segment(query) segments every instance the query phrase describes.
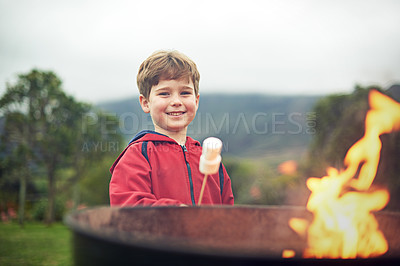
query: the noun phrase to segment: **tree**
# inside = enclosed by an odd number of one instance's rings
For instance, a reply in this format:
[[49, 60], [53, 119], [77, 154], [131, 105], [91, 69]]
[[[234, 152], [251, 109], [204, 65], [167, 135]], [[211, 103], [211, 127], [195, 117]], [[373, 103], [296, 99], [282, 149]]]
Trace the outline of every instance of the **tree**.
[[32, 155], [30, 148], [22, 143], [15, 145], [15, 147], [7, 157], [2, 160], [3, 172], [10, 177], [19, 181], [19, 195], [18, 200], [19, 204], [18, 211], [18, 220], [20, 225], [23, 226], [24, 222], [25, 210], [25, 203], [27, 187], [27, 183], [30, 181], [31, 175], [31, 171], [29, 165], [30, 159]]
[[119, 144], [123, 142], [123, 139], [121, 135], [117, 130], [119, 125], [117, 120], [114, 116], [103, 113], [100, 111], [94, 111], [87, 105], [83, 105], [80, 116], [73, 120], [76, 125], [72, 128], [76, 128], [71, 135], [73, 141], [71, 143], [71, 158], [69, 162], [74, 173], [63, 188], [64, 191], [69, 190], [72, 186], [73, 204], [74, 210], [80, 203], [80, 181], [90, 175], [90, 171], [94, 168], [101, 167], [103, 159], [108, 156], [119, 152]]
[[23, 225], [24, 220], [26, 189], [27, 183], [30, 179], [31, 175], [31, 169], [30, 165], [33, 158], [33, 138], [31, 134], [32, 130], [32, 125], [29, 120], [26, 110], [26, 105], [31, 105], [32, 98], [28, 97], [24, 100], [22, 96], [23, 92], [21, 87], [16, 87], [12, 89], [9, 89], [5, 95], [0, 100], [0, 109], [2, 114], [5, 118], [3, 133], [1, 137], [2, 143], [2, 151], [8, 155], [3, 158], [4, 172], [9, 175], [18, 179], [20, 184], [19, 195], [19, 213], [19, 223]]
[[354, 92], [348, 95], [344, 94], [340, 94], [330, 95], [318, 101], [314, 107], [312, 112], [316, 114], [316, 132], [311, 143], [309, 152], [311, 164], [315, 172], [312, 175], [320, 175], [324, 173], [325, 169], [329, 166], [333, 166], [339, 169], [344, 168], [343, 160], [349, 148], [359, 139], [363, 136], [364, 130], [364, 121], [366, 113], [368, 109], [368, 92], [376, 87], [364, 88], [356, 86]]
[[[53, 72], [34, 69], [27, 74], [21, 74], [14, 85], [7, 84], [7, 90], [0, 100], [0, 107], [1, 115], [5, 121], [2, 134], [3, 151], [2, 156], [2, 172], [6, 172], [11, 176], [19, 176], [20, 190], [19, 194], [20, 210], [21, 217], [23, 217], [26, 187], [26, 182], [31, 176], [32, 168], [44, 168], [47, 181], [48, 205], [46, 217], [47, 224], [53, 223], [55, 216], [55, 201], [57, 189], [56, 183], [61, 179], [60, 173], [62, 169], [72, 169], [74, 173], [69, 180], [63, 179], [64, 185], [60, 191], [64, 191], [69, 186], [75, 187], [75, 196], [79, 194], [78, 187], [78, 181], [82, 179], [90, 167], [107, 155], [107, 151], [94, 149], [90, 146], [106, 143], [113, 143], [121, 141], [121, 135], [117, 132], [118, 122], [115, 117], [111, 117], [101, 113], [93, 111], [89, 104], [76, 101], [73, 97], [66, 95], [61, 88], [62, 82]], [[74, 197], [75, 206], [79, 203], [79, 197]], [[87, 118], [95, 118], [94, 121]]]
[[[7, 84], [7, 91], [0, 100], [0, 107], [6, 120], [6, 125], [3, 135], [7, 139], [13, 140], [10, 144], [11, 154], [19, 154], [14, 152], [16, 150], [27, 150], [26, 154], [35, 154], [35, 158], [36, 164], [44, 164], [47, 170], [49, 207], [48, 212], [48, 222], [52, 223], [54, 214], [54, 176], [57, 162], [64, 153], [59, 151], [60, 146], [55, 144], [53, 140], [60, 140], [64, 131], [66, 114], [62, 112], [63, 107], [61, 103], [68, 98], [61, 89], [61, 80], [52, 72], [42, 72], [35, 69], [26, 75], [22, 74], [18, 76], [17, 82], [13, 85]], [[24, 187], [26, 182], [22, 178], [20, 193], [24, 194]], [[15, 159], [24, 162], [25, 157], [19, 153], [20, 157]], [[20, 209], [23, 205], [24, 197], [20, 195]]]
[[39, 132], [41, 132], [41, 138], [37, 139], [37, 146], [41, 156], [42, 162], [46, 168], [48, 184], [48, 209], [46, 217], [46, 222], [50, 224], [54, 221], [55, 215], [55, 202], [56, 192], [57, 170], [67, 166], [70, 159], [73, 153], [73, 146], [75, 141], [74, 132], [80, 129], [75, 119], [79, 118], [86, 109], [84, 105], [75, 101], [73, 97], [63, 96], [57, 99], [57, 100], [50, 108], [46, 107], [49, 112], [43, 113], [44, 117], [39, 126]]

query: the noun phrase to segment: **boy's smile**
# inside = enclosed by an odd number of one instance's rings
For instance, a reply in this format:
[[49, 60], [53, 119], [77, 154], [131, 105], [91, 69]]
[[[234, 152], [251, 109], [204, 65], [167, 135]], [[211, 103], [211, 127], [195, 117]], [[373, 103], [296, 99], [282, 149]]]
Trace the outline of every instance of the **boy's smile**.
[[167, 80], [161, 79], [158, 84], [152, 87], [148, 99], [147, 99], [141, 94], [139, 98], [143, 111], [150, 114], [154, 123], [155, 131], [164, 134], [173, 138], [178, 134], [180, 135], [184, 134], [186, 137], [187, 126], [191, 123], [195, 116], [198, 108], [199, 95], [195, 95], [194, 86], [190, 78], [189, 79], [185, 77], [178, 80]]

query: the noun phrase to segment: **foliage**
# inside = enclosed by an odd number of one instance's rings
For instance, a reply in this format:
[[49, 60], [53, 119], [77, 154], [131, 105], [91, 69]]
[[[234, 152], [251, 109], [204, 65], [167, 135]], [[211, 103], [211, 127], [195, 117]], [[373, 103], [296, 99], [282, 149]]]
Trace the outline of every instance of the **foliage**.
[[49, 227], [38, 223], [25, 223], [23, 228], [13, 223], [0, 223], [0, 237], [1, 241], [0, 248], [0, 265], [29, 265], [33, 266], [60, 265], [72, 265], [71, 234], [69, 230], [62, 224], [56, 223]]
[[[30, 73], [19, 75], [15, 84], [7, 84], [7, 90], [0, 100], [0, 109], [4, 125], [2, 132], [2, 152], [0, 153], [2, 172], [0, 184], [14, 181], [16, 176], [20, 176], [19, 185], [19, 194], [20, 210], [24, 209], [25, 196], [27, 183], [32, 184], [32, 179], [37, 177], [41, 178], [46, 177], [47, 181], [47, 212], [46, 219], [49, 224], [55, 220], [56, 199], [57, 191], [70, 191], [74, 187], [78, 187], [78, 181], [87, 174], [89, 167], [93, 167], [95, 163], [106, 155], [108, 151], [101, 151], [96, 149], [86, 148], [88, 144], [97, 145], [104, 142], [109, 144], [119, 142], [120, 138], [115, 129], [118, 125], [113, 117], [106, 121], [111, 123], [105, 125], [98, 121], [89, 121], [87, 117], [105, 118], [107, 115], [94, 111], [89, 104], [76, 101], [73, 97], [66, 95], [61, 88], [62, 83], [55, 73], [33, 69]], [[72, 169], [73, 175], [63, 175], [63, 169]], [[79, 204], [79, 196], [74, 196], [75, 206]], [[75, 189], [73, 195], [79, 195], [79, 190]]]
[[240, 161], [237, 159], [232, 159], [224, 158], [223, 162], [226, 169], [231, 179], [233, 193], [235, 197], [235, 204], [243, 204], [248, 203], [251, 199], [250, 190], [253, 184], [257, 179], [256, 174], [256, 164], [249, 162], [245, 162], [244, 160]]
[[[32, 212], [33, 218], [37, 221], [44, 221], [46, 217], [46, 212], [48, 208], [48, 200], [44, 198], [43, 198], [34, 204]], [[57, 199], [55, 202], [55, 221], [60, 221], [62, 220], [65, 213], [65, 205], [63, 200]]]
[[[29, 166], [30, 159], [32, 156], [32, 152], [30, 148], [24, 143], [19, 143], [11, 152], [5, 159], [3, 162], [4, 168], [4, 172], [8, 173], [8, 180], [5, 180], [5, 183], [12, 183], [13, 179], [19, 181], [19, 200], [19, 208], [18, 206], [19, 214], [19, 223], [22, 224], [24, 220], [25, 214], [25, 203], [27, 187], [28, 186], [27, 182], [30, 182], [30, 175], [31, 177]], [[5, 195], [6, 197], [7, 200], [7, 195]], [[9, 193], [4, 193], [5, 194]]]
[[109, 189], [108, 191], [111, 173], [110, 175], [109, 169], [112, 164], [116, 158], [111, 154], [110, 156], [106, 156], [101, 160], [97, 162], [95, 167], [92, 167], [90, 171], [88, 171], [86, 177], [80, 181], [81, 195], [81, 201], [84, 202], [90, 206], [99, 205], [109, 205]]
[[255, 160], [231, 158], [224, 158], [223, 162], [231, 179], [233, 192], [235, 199], [235, 204], [251, 204], [274, 205], [281, 205], [285, 203], [287, 190], [293, 183], [297, 182], [298, 178], [296, 175], [282, 175], [272, 170], [267, 161], [263, 160]]
[[108, 203], [108, 194], [109, 170], [110, 166], [122, 147], [123, 141], [121, 135], [117, 132], [118, 122], [114, 117], [99, 111], [97, 112], [92, 111], [82, 116], [81, 124], [82, 126], [75, 138], [73, 157], [71, 164], [71, 168], [73, 169], [73, 173], [71, 177], [61, 188], [65, 191], [69, 191], [73, 197], [73, 208], [75, 209], [82, 203], [91, 205], [95, 205]]
[[313, 110], [316, 115], [316, 131], [310, 147], [311, 160], [314, 160], [320, 171], [328, 166], [333, 166], [339, 169], [343, 168], [343, 160], [349, 148], [359, 139], [363, 136], [364, 128], [364, 121], [366, 113], [368, 109], [368, 94], [370, 89], [377, 89], [376, 87], [364, 88], [356, 86], [354, 93], [347, 95], [330, 95], [318, 101]]

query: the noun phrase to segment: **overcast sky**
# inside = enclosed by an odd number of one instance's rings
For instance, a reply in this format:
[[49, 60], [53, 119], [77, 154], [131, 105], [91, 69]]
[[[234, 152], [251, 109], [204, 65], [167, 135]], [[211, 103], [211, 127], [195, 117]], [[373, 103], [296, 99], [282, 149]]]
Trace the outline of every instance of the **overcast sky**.
[[63, 81], [63, 87], [68, 94], [73, 95], [79, 100], [95, 103], [101, 101], [120, 99], [137, 95], [136, 76], [140, 63], [153, 52], [160, 49], [176, 49], [186, 54], [195, 61], [201, 74], [200, 92], [227, 92], [244, 93], [257, 92], [279, 94], [323, 94], [341, 92], [351, 92], [356, 83], [363, 85], [377, 84], [384, 87], [400, 82], [400, 1], [396, 0], [298, 0], [256, 1], [248, 0], [236, 1], [202, 0], [192, 1], [74, 0], [63, 1], [51, 0], [0, 0], [0, 94], [4, 93], [7, 82], [14, 82], [17, 73], [26, 73], [34, 67], [44, 70], [53, 70]]

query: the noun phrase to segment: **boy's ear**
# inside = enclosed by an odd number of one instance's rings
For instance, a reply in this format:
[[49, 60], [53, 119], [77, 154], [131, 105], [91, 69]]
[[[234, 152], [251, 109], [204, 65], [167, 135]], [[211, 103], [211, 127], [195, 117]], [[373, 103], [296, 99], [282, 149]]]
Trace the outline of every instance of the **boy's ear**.
[[199, 93], [196, 97], [196, 112], [197, 110], [199, 105], [199, 101], [200, 95]]
[[139, 99], [142, 110], [146, 113], [149, 113], [150, 111], [149, 105], [149, 101], [147, 100], [148, 99], [143, 96], [145, 95], [140, 94]]

